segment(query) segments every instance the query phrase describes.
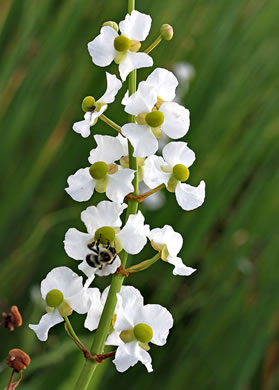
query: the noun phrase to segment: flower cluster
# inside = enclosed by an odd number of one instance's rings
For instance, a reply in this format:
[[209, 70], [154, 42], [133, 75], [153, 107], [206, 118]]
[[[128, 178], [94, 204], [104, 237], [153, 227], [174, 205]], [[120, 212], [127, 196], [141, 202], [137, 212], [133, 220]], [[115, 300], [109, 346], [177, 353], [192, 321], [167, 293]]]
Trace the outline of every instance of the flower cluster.
[[[97, 101], [92, 95], [83, 99], [84, 120], [74, 123], [73, 130], [85, 138], [90, 136], [91, 128], [100, 118], [118, 132], [117, 136], [93, 135], [97, 146], [89, 152], [88, 167], [79, 169], [68, 178], [68, 185], [65, 190], [77, 202], [89, 201], [95, 192], [105, 194], [109, 200], [103, 200], [95, 206], [90, 206], [81, 212], [81, 221], [85, 224], [86, 232], [71, 228], [65, 234], [64, 247], [68, 256], [79, 262], [78, 268], [85, 276], [85, 280], [67, 267], [55, 267], [41, 283], [41, 293], [46, 305], [46, 312], [37, 325], [30, 325], [41, 341], [47, 340], [49, 329], [60, 322], [67, 321], [73, 311], [87, 315], [83, 326], [91, 331], [97, 329], [105, 306], [109, 299], [109, 286], [101, 293], [96, 287], [90, 287], [96, 276], [102, 277], [112, 274], [127, 274], [144, 270], [160, 259], [173, 265], [173, 275], [190, 276], [196, 269], [186, 266], [178, 255], [183, 245], [182, 236], [169, 225], [152, 229], [146, 223], [142, 212], [135, 209], [130, 213], [126, 200], [139, 203], [148, 196], [163, 189], [175, 194], [178, 205], [184, 210], [192, 210], [202, 205], [205, 197], [205, 184], [202, 180], [197, 187], [186, 183], [190, 174], [189, 169], [195, 160], [195, 154], [188, 146], [186, 142], [176, 141], [186, 135], [190, 126], [190, 114], [188, 109], [175, 102], [178, 81], [172, 72], [158, 67], [150, 73], [146, 80], [139, 83], [137, 90], [127, 92], [122, 100], [124, 111], [134, 119], [120, 127], [104, 115], [109, 104], [113, 102], [127, 76], [136, 69], [153, 66], [153, 60], [148, 51], [140, 52], [141, 44], [148, 36], [151, 26], [151, 17], [134, 10], [118, 26], [115, 22], [104, 23], [99, 35], [87, 45], [94, 64], [104, 68], [114, 61], [118, 66], [121, 80], [115, 75], [106, 72], [107, 90]], [[146, 366], [148, 372], [152, 371], [151, 357], [149, 353], [150, 343], [161, 346], [165, 344], [174, 319], [168, 310], [157, 304], [145, 304], [141, 293], [133, 286], [120, 286], [107, 340], [106, 345], [117, 346], [114, 361], [117, 371], [123, 372], [140, 361]], [[121, 261], [123, 253], [132, 255], [140, 253], [149, 240], [156, 253], [153, 258], [125, 270]], [[162, 25], [161, 38], [170, 39], [173, 31], [169, 25]], [[162, 155], [158, 155], [159, 141], [164, 134], [172, 140], [163, 147]], [[137, 194], [138, 181], [150, 188], [145, 194]], [[122, 215], [125, 209], [126, 220], [123, 226]], [[128, 163], [135, 160], [133, 167]]]

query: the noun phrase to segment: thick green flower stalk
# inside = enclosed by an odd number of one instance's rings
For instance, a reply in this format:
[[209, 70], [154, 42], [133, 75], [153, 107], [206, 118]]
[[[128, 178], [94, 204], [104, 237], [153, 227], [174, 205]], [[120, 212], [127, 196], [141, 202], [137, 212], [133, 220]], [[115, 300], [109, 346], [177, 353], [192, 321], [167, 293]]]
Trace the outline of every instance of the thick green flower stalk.
[[[109, 198], [87, 208], [80, 214], [87, 231], [81, 232], [74, 228], [67, 229], [64, 244], [67, 255], [80, 262], [78, 268], [85, 276], [85, 280], [67, 267], [58, 267], [52, 270], [41, 283], [41, 292], [46, 305], [46, 312], [37, 325], [30, 325], [41, 341], [47, 340], [50, 328], [63, 321], [66, 332], [83, 354], [85, 359], [84, 365], [75, 385], [75, 390], [87, 390], [96, 369], [106, 359], [112, 359], [118, 372], [123, 372], [140, 361], [150, 373], [153, 369], [150, 351], [152, 343], [161, 346], [166, 343], [168, 334], [173, 325], [173, 318], [168, 310], [157, 304], [145, 305], [142, 294], [132, 286], [123, 285], [125, 278], [132, 274], [146, 270], [159, 260], [173, 265], [173, 275], [189, 276], [196, 270], [186, 266], [178, 255], [183, 243], [182, 236], [169, 225], [151, 230], [138, 206], [147, 198], [159, 191], [164, 190], [174, 193], [178, 204], [184, 210], [192, 210], [202, 205], [205, 195], [205, 185], [203, 181], [196, 188], [186, 183], [190, 176], [189, 168], [195, 160], [195, 155], [185, 142], [177, 141], [168, 142], [169, 138], [175, 140], [185, 136], [189, 130], [190, 122], [189, 110], [174, 101], [178, 81], [171, 71], [158, 67], [151, 72], [147, 79], [137, 84], [137, 69], [153, 66], [153, 60], [149, 53], [163, 40], [170, 41], [173, 35], [173, 28], [167, 24], [162, 25], [159, 36], [145, 51], [141, 50], [142, 42], [148, 37], [152, 20], [150, 16], [135, 10], [135, 0], [128, 0], [128, 15], [118, 24], [114, 21], [104, 22], [99, 35], [87, 45], [94, 64], [101, 67], [109, 66], [112, 61], [119, 65], [120, 82], [118, 76], [106, 72], [107, 88], [103, 96], [98, 99], [92, 96], [85, 97], [82, 102], [84, 120], [74, 123], [73, 130], [84, 138], [91, 136], [91, 129], [99, 119], [116, 131], [115, 136], [93, 135], [97, 146], [90, 151], [88, 166], [80, 169], [68, 178], [68, 186], [65, 190], [76, 201], [81, 202], [90, 200], [96, 191]], [[120, 125], [103, 115], [128, 77], [128, 90], [121, 102], [129, 118], [126, 124]], [[83, 345], [73, 328], [69, 318], [73, 312], [87, 315], [83, 326], [91, 332], [95, 331], [91, 347]], [[154, 252], [151, 258], [127, 267], [128, 256], [140, 253], [149, 240]], [[109, 286], [101, 293], [93, 284], [95, 277], [108, 277], [112, 275]], [[161, 156], [156, 154], [159, 148], [159, 140], [163, 136], [166, 140]], [[104, 345], [116, 346], [115, 350], [104, 354]], [[147, 186], [147, 192], [140, 193], [139, 184]]]

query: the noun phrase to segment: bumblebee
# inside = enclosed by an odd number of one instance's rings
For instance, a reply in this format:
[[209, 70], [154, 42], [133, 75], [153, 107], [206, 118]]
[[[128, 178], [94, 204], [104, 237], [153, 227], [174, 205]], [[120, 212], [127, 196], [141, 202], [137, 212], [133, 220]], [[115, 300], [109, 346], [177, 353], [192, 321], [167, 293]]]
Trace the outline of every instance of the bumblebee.
[[102, 269], [104, 265], [111, 264], [115, 259], [117, 255], [116, 250], [115, 248], [111, 247], [109, 241], [106, 246], [100, 243], [100, 239], [89, 244], [88, 243], [88, 248], [93, 252], [86, 256], [86, 261], [88, 265], [94, 268], [98, 268], [100, 270]]

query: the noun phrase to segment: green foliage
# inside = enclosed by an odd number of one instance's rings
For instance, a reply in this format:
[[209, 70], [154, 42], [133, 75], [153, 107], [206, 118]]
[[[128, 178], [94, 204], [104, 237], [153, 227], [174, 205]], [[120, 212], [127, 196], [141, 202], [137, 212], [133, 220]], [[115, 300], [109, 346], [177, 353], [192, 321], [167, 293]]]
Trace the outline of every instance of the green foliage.
[[[172, 194], [166, 192], [167, 206], [160, 211], [149, 211], [142, 208], [151, 227], [160, 227], [167, 223], [183, 234], [185, 244], [180, 254], [186, 265], [197, 267], [197, 272], [188, 278], [174, 277], [168, 264], [158, 261], [148, 271], [129, 276], [128, 282], [141, 289], [147, 303], [161, 303], [174, 314], [175, 324], [166, 347], [151, 347], [154, 371], [151, 375], [139, 364], [124, 374], [117, 373], [113, 365], [106, 361], [97, 370], [97, 381], [90, 389], [133, 388], [212, 390], [276, 390], [279, 384], [279, 372], [276, 368], [278, 341], [278, 250], [279, 131], [278, 16], [275, 11], [279, 1], [242, 0], [238, 1], [179, 0], [175, 2], [142, 0], [136, 4], [139, 10], [152, 15], [153, 23], [149, 41], [143, 44], [143, 50], [157, 37], [162, 23], [168, 22], [175, 28], [172, 42], [162, 42], [152, 53], [156, 65], [172, 69], [177, 61], [191, 62], [196, 70], [196, 76], [183, 102], [191, 110], [191, 128], [185, 139], [196, 153], [197, 159], [191, 170], [190, 184], [197, 185], [202, 178], [207, 182], [206, 202], [199, 210], [182, 213]], [[4, 362], [10, 348], [20, 347], [31, 355], [32, 361], [19, 388], [28, 390], [71, 389], [79, 373], [83, 358], [60, 325], [51, 331], [48, 342], [40, 343], [27, 325], [38, 321], [44, 309], [33, 290], [54, 266], [67, 265], [77, 271], [77, 263], [66, 256], [62, 243], [66, 230], [73, 226], [82, 229], [79, 215], [91, 202], [80, 204], [72, 200], [64, 191], [67, 177], [78, 169], [88, 165], [87, 159], [90, 149], [95, 146], [93, 138], [83, 139], [71, 130], [72, 122], [83, 119], [80, 102], [86, 95], [101, 96], [105, 89], [105, 70], [93, 65], [86, 44], [96, 36], [103, 22], [109, 19], [120, 21], [126, 13], [126, 1], [45, 0], [39, 3], [32, 0], [1, 0], [0, 41], [1, 64], [0, 73], [1, 179], [0, 228], [1, 246], [0, 303], [2, 311], [7, 311], [12, 304], [17, 304], [23, 314], [24, 326], [9, 334], [7, 329], [0, 328], [1, 345], [0, 388], [7, 386], [9, 373]], [[85, 344], [91, 345], [90, 336], [83, 326], [84, 317], [73, 314], [73, 325]], [[119, 112], [121, 95], [109, 109], [107, 115], [121, 125], [125, 123], [125, 114]], [[151, 257], [153, 252], [149, 244], [141, 257], [130, 258], [129, 265]], [[106, 124], [98, 123], [92, 130], [97, 133], [114, 134]], [[109, 278], [99, 278], [96, 283], [102, 289], [107, 285]], [[139, 71], [139, 78], [145, 78], [151, 69]], [[94, 194], [94, 204], [103, 196]], [[118, 71], [113, 64], [109, 71]]]

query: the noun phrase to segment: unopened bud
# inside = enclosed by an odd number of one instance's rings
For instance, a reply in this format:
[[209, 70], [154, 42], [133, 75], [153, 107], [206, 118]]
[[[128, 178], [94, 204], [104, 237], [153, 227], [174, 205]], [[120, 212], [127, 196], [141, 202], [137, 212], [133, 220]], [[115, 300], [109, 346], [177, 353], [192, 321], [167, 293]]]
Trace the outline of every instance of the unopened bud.
[[145, 118], [147, 114], [148, 113], [141, 112], [143, 113], [141, 113], [136, 116], [136, 120], [139, 125], [146, 125], [146, 121]]
[[31, 360], [28, 354], [27, 354], [23, 351], [19, 349], [16, 348], [11, 350], [10, 349], [9, 354], [7, 360], [7, 362], [8, 366], [12, 368], [17, 372], [21, 372], [22, 369], [26, 369], [26, 367], [30, 364]]
[[161, 37], [165, 40], [171, 40], [173, 36], [173, 29], [171, 25], [167, 24], [163, 24], [161, 27], [160, 31], [161, 35]]
[[112, 27], [117, 33], [119, 29], [119, 28], [117, 23], [113, 21], [108, 21], [104, 23], [103, 22], [103, 27], [106, 26]]
[[62, 302], [58, 309], [59, 313], [62, 317], [65, 317], [71, 315], [73, 310], [70, 305], [66, 302], [64, 302], [66, 301]]
[[132, 40], [131, 43], [130, 49], [129, 50], [133, 52], [137, 52], [139, 51], [141, 47], [141, 43], [140, 42], [136, 40]]

